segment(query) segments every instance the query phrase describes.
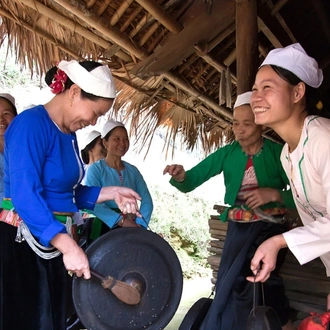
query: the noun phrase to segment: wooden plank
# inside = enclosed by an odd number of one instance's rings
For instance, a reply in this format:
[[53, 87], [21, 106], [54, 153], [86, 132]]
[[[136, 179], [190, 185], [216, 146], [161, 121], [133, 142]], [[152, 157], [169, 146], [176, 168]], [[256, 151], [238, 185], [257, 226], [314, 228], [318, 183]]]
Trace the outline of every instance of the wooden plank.
[[208, 247], [207, 250], [208, 251], [211, 253], [217, 254], [220, 255], [222, 254], [222, 250], [224, 250], [222, 248]]
[[209, 232], [210, 234], [215, 235], [221, 236], [225, 237], [227, 232], [226, 230], [210, 229]]
[[223, 230], [227, 232], [227, 227], [228, 227], [226, 223], [223, 223], [223, 222], [219, 220], [215, 220], [211, 219], [210, 221], [209, 219], [209, 227], [213, 229], [218, 229]]
[[290, 307], [299, 311], [307, 313], [313, 312], [312, 311], [320, 314], [324, 313], [325, 309], [325, 306], [321, 305], [310, 304], [299, 302], [301, 301], [290, 300]]
[[289, 299], [290, 300], [297, 301], [301, 302], [305, 304], [312, 304], [320, 306], [326, 306], [326, 296], [322, 297], [323, 296], [319, 296], [292, 291], [286, 291], [286, 294]]
[[210, 246], [215, 247], [223, 247], [225, 239], [224, 238], [221, 240], [212, 240], [209, 242]]
[[212, 266], [210, 267], [219, 267], [220, 261], [221, 258], [218, 256], [211, 255], [213, 256], [209, 256], [207, 259], [208, 263]]
[[295, 291], [300, 291], [309, 292], [312, 294], [325, 294], [325, 292], [330, 292], [330, 281], [322, 281], [318, 279], [314, 279], [314, 280], [302, 278], [290, 277], [283, 277], [283, 280], [286, 290]]
[[213, 2], [213, 7], [211, 13], [208, 12], [207, 7], [188, 25], [180, 32], [176, 35], [169, 39], [167, 43], [157, 49], [152, 55], [136, 64], [131, 73], [141, 78], [154, 75], [160, 75], [171, 70], [180, 64], [185, 59], [195, 52], [194, 45], [199, 43], [206, 44], [231, 24], [234, 20], [234, 13], [235, 5], [232, 0], [222, 0]]

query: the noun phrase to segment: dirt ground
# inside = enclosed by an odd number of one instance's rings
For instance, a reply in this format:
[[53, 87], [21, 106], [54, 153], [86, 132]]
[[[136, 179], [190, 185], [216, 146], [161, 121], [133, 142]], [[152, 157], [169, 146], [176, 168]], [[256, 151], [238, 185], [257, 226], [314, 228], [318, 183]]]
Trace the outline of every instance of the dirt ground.
[[181, 323], [184, 317], [190, 308], [195, 302], [201, 298], [205, 297], [206, 298], [210, 296], [211, 292], [213, 286], [211, 282], [211, 277], [205, 277], [199, 278], [197, 278], [184, 281], [182, 297], [178, 308], [174, 316], [170, 322], [164, 330], [178, 330]]

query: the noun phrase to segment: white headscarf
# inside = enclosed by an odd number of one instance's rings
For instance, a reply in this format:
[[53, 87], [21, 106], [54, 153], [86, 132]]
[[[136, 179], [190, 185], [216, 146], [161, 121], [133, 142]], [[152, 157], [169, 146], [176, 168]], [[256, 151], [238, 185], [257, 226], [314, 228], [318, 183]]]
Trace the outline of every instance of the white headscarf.
[[295, 43], [284, 48], [277, 48], [269, 52], [265, 59], [260, 67], [267, 65], [274, 65], [286, 69], [294, 74], [305, 83], [310, 86], [316, 88], [320, 86], [323, 80], [323, 73], [321, 69], [319, 69], [318, 64], [315, 59], [307, 55], [305, 51], [299, 43]]
[[93, 95], [108, 98], [116, 98], [116, 91], [113, 77], [110, 70], [108, 66], [99, 66], [89, 72], [82, 66], [78, 62], [74, 60], [68, 62], [63, 60], [58, 64], [58, 68], [66, 73], [69, 78], [84, 91]]
[[235, 109], [237, 107], [244, 105], [250, 105], [250, 100], [252, 93], [251, 91], [243, 93], [239, 95], [238, 95], [235, 103], [233, 109]]

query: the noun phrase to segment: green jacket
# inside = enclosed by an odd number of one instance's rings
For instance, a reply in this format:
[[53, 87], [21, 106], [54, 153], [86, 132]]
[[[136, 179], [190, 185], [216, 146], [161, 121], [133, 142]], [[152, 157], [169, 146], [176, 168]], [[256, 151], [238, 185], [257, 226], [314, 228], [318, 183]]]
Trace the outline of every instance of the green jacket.
[[[180, 183], [171, 178], [170, 183], [179, 190], [186, 193], [191, 191], [202, 184], [207, 181], [212, 177], [223, 172], [225, 186], [226, 188], [224, 203], [234, 207], [236, 198], [241, 186], [248, 158], [237, 141], [231, 144], [221, 148], [210, 155], [194, 167], [186, 172], [186, 179]], [[294, 208], [295, 206], [292, 196], [291, 191], [287, 190], [289, 184], [288, 179], [282, 167], [280, 159], [281, 150], [283, 146], [265, 138], [262, 152], [257, 156], [253, 157], [253, 163], [259, 187], [262, 188], [274, 188], [279, 190], [285, 205], [288, 208]], [[261, 208], [268, 208], [278, 206], [278, 203], [268, 203]], [[223, 213], [220, 217], [222, 221], [226, 221], [227, 217], [227, 213]]]

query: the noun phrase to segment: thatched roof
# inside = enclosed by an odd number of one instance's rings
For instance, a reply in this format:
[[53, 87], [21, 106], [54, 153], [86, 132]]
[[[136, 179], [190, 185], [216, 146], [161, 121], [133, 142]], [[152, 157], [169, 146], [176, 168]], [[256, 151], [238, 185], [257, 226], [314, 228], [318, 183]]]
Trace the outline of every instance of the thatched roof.
[[[152, 138], [154, 130], [160, 126], [168, 127], [168, 141], [175, 138], [178, 132], [183, 135], [187, 148], [193, 148], [200, 138], [205, 151], [209, 151], [223, 143], [224, 132], [231, 121], [231, 108], [236, 96], [238, 85], [238, 73], [241, 80], [245, 79], [239, 69], [238, 59], [244, 57], [238, 46], [243, 43], [256, 43], [257, 54], [253, 54], [259, 65], [271, 48], [285, 46], [294, 42], [300, 42], [307, 52], [317, 59], [324, 71], [323, 93], [330, 96], [330, 1], [324, 0], [128, 0], [0, 0], [0, 34], [2, 41], [7, 38], [20, 63], [41, 75], [60, 59], [93, 59], [108, 64], [116, 78], [118, 92], [114, 112], [123, 111], [132, 118], [133, 131], [146, 142]], [[245, 20], [244, 14], [237, 15], [240, 6], [257, 7], [256, 19], [257, 42], [247, 34], [245, 38], [241, 38], [253, 22]], [[248, 68], [245, 72], [250, 82], [256, 71]]]

